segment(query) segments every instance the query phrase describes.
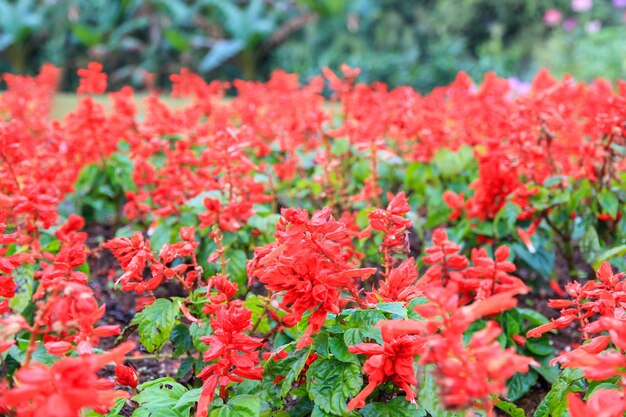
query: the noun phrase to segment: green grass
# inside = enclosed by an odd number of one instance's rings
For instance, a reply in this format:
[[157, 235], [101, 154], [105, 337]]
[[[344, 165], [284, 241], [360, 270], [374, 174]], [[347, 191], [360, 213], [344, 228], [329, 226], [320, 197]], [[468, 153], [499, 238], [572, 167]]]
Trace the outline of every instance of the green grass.
[[[71, 93], [58, 93], [55, 97], [52, 107], [50, 116], [56, 120], [62, 119], [67, 114], [75, 109], [79, 100], [79, 96]], [[181, 108], [190, 101], [188, 99], [176, 98], [172, 98], [168, 96], [162, 96], [161, 99], [171, 107], [174, 108]], [[145, 111], [145, 107], [143, 104], [144, 99], [149, 96], [147, 93], [138, 93], [134, 96], [137, 103], [139, 112], [142, 115]], [[104, 104], [107, 110], [111, 108], [111, 102], [105, 94], [101, 96], [94, 96], [95, 101]]]

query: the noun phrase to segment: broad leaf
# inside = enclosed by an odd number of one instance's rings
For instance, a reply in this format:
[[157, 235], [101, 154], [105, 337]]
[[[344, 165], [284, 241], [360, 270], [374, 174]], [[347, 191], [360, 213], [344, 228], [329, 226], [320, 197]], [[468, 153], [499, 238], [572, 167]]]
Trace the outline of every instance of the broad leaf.
[[166, 299], [157, 299], [154, 303], [140, 311], [132, 320], [131, 325], [138, 325], [138, 329], [141, 343], [148, 352], [153, 352], [161, 347], [169, 338], [175, 323], [176, 315], [178, 312], [178, 305]]

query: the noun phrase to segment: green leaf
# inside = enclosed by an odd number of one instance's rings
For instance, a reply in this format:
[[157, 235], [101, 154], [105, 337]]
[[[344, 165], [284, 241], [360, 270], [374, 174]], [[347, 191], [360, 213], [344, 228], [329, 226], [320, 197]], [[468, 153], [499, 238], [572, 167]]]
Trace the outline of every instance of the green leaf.
[[507, 393], [506, 398], [510, 401], [516, 401], [524, 395], [534, 386], [537, 381], [538, 377], [537, 373], [530, 369], [528, 373], [517, 373], [510, 378], [507, 382]]
[[177, 368], [176, 377], [177, 379], [181, 380], [191, 371], [192, 371], [195, 360], [193, 356], [188, 356], [184, 358], [180, 361], [180, 364], [178, 370]]
[[563, 417], [567, 415], [567, 405], [566, 396], [568, 392], [575, 392], [581, 389], [575, 385], [577, 382], [583, 379], [582, 371], [580, 370], [565, 369], [561, 374], [559, 378], [555, 381], [550, 390], [539, 405], [533, 416], [534, 417]]
[[244, 303], [244, 307], [248, 308], [252, 312], [251, 319], [251, 323], [259, 323], [256, 329], [257, 332], [264, 334], [270, 331], [270, 323], [268, 319], [268, 314], [265, 308], [266, 303], [259, 295], [253, 294], [249, 292]]
[[433, 165], [443, 177], [450, 178], [456, 177], [463, 172], [470, 163], [474, 160], [474, 156], [472, 148], [468, 146], [462, 146], [456, 153], [446, 148], [441, 148], [435, 155], [432, 160]]
[[71, 28], [74, 36], [84, 45], [91, 47], [102, 43], [102, 34], [97, 29], [81, 24], [74, 24]]
[[590, 381], [588, 389], [584, 399], [586, 402], [597, 390], [606, 389], [621, 389], [616, 385], [620, 377], [614, 377], [609, 380], [603, 381]]
[[173, 352], [173, 356], [178, 357], [182, 355], [188, 351], [192, 348], [192, 338], [190, 334], [189, 329], [184, 324], [178, 324], [174, 326], [170, 334], [170, 340], [174, 348]]
[[331, 149], [331, 153], [335, 155], [342, 155], [347, 152], [350, 148], [350, 143], [347, 139], [343, 138], [339, 138], [341, 139], [335, 139], [332, 144]]
[[496, 405], [497, 408], [503, 411], [508, 415], [512, 417], [526, 417], [524, 410], [516, 406], [516, 405], [506, 401], [499, 401]]
[[549, 323], [549, 319], [547, 318], [537, 311], [526, 308], [518, 308], [517, 309], [523, 319], [527, 320], [533, 327], [539, 326], [540, 325]]
[[359, 344], [363, 342], [367, 339], [372, 339], [378, 343], [382, 343], [382, 336], [379, 328], [350, 328], [345, 330], [343, 337], [344, 341], [347, 346], [351, 346]]
[[368, 404], [360, 410], [363, 417], [421, 417], [426, 416], [426, 411], [421, 406], [417, 406], [409, 402], [403, 397], [396, 397], [386, 403], [376, 402]]
[[407, 317], [407, 311], [404, 307], [403, 303], [399, 302], [389, 302], [387, 303], [379, 303], [376, 307], [377, 309], [400, 317], [406, 319]]
[[183, 52], [189, 49], [190, 45], [190, 41], [188, 37], [183, 33], [179, 31], [171, 29], [167, 29], [164, 34], [167, 41], [171, 46], [179, 52]]
[[600, 242], [598, 235], [595, 228], [591, 225], [588, 225], [585, 230], [580, 242], [580, 246], [581, 252], [584, 258], [588, 263], [592, 263], [596, 258], [601, 251]]
[[14, 270], [11, 274], [15, 283], [19, 289], [15, 294], [13, 298], [9, 299], [9, 306], [17, 313], [22, 313], [31, 302], [32, 295], [34, 291], [34, 276], [35, 270], [33, 266], [28, 264], [23, 264]]
[[268, 387], [275, 385], [274, 380], [280, 376], [285, 377], [278, 384], [280, 398], [284, 398], [290, 391], [293, 384], [299, 376], [311, 352], [311, 348], [306, 348], [291, 353], [287, 358], [280, 360], [269, 359], [264, 366], [263, 379], [263, 386]]
[[626, 244], [616, 247], [604, 252], [597, 256], [593, 264], [593, 269], [598, 269], [603, 262], [607, 262], [617, 257], [626, 255]]
[[246, 265], [247, 260], [246, 253], [242, 250], [239, 249], [226, 252], [228, 258], [227, 271], [230, 275], [233, 281], [235, 281], [239, 283], [243, 283], [247, 282], [247, 278]]
[[547, 336], [543, 336], [539, 338], [527, 338], [525, 346], [530, 352], [536, 355], [543, 356], [551, 355], [553, 353], [553, 349]]
[[199, 399], [201, 394], [202, 388], [195, 388], [184, 393], [178, 400], [176, 404], [175, 408], [179, 410], [188, 410], [197, 403]]
[[535, 357], [535, 360], [542, 365], [538, 367], [534, 366], [531, 368], [533, 369], [546, 380], [549, 384], [553, 384], [558, 378], [560, 373], [558, 365], [550, 366], [550, 361], [553, 357], [553, 355], [542, 357]]
[[598, 200], [603, 210], [612, 217], [615, 218], [617, 215], [619, 207], [619, 201], [617, 195], [609, 189], [604, 189], [602, 193], [597, 196]]
[[140, 404], [142, 408], [146, 409], [152, 417], [160, 415], [168, 415], [178, 417], [188, 417], [191, 406], [185, 401], [178, 407], [178, 403], [187, 391], [185, 387], [169, 377], [161, 378], [139, 385], [137, 389], [141, 392], [133, 397], [134, 401]]
[[138, 325], [138, 329], [141, 343], [147, 351], [151, 353], [160, 348], [169, 338], [175, 323], [176, 316], [179, 306], [166, 299], [156, 299], [155, 302], [138, 313], [132, 320], [131, 325]]
[[334, 355], [335, 358], [343, 362], [350, 362], [359, 363], [357, 356], [349, 352], [346, 343], [343, 338], [332, 337], [334, 338], [330, 338], [329, 343], [330, 352]]
[[224, 406], [219, 409], [218, 417], [256, 417], [260, 416], [260, 400], [258, 396], [250, 395], [240, 395], [230, 399]]
[[515, 256], [522, 260], [533, 270], [546, 279], [550, 279], [553, 271], [556, 258], [554, 252], [548, 250], [541, 246], [537, 247], [536, 253], [530, 253], [526, 247], [517, 243], [511, 245]]
[[226, 39], [216, 41], [211, 49], [200, 62], [198, 66], [199, 70], [203, 72], [208, 72], [218, 67], [231, 58], [235, 56], [244, 49], [245, 43], [238, 39]]
[[271, 213], [266, 215], [261, 215], [257, 214], [249, 218], [247, 223], [250, 226], [261, 231], [262, 233], [267, 234], [272, 234], [275, 230], [275, 226], [277, 222], [281, 216], [276, 213]]
[[441, 405], [438, 396], [438, 388], [431, 372], [431, 367], [427, 366], [424, 370], [424, 378], [423, 382], [420, 386], [420, 389], [418, 395], [418, 402], [428, 413], [432, 417], [460, 417], [465, 416], [465, 412], [453, 413], [455, 412], [446, 411]]
[[209, 348], [206, 344], [200, 340], [201, 337], [209, 335], [212, 333], [212, 329], [205, 322], [201, 328], [197, 323], [192, 323], [189, 328], [189, 331], [192, 338], [193, 347], [200, 352], [204, 352]]
[[325, 412], [340, 416], [346, 412], [348, 399], [358, 394], [362, 386], [361, 367], [354, 363], [347, 363], [332, 359], [320, 358], [311, 365], [307, 374], [307, 378], [310, 382], [309, 395], [318, 407]]
[[496, 233], [498, 237], [503, 237], [509, 234], [513, 234], [515, 230], [515, 225], [517, 221], [518, 216], [521, 211], [521, 209], [518, 205], [511, 202], [507, 202], [505, 206], [499, 210], [494, 220], [494, 224]]
[[164, 244], [170, 243], [174, 229], [172, 223], [174, 218], [168, 218], [167, 220], [161, 221], [153, 231], [149, 238], [150, 238], [150, 244], [151, 248], [154, 252], [158, 252]]

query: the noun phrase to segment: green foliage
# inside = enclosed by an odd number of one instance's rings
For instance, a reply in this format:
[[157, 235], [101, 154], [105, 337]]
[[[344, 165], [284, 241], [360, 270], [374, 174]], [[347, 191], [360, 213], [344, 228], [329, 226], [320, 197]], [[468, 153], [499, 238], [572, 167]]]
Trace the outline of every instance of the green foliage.
[[185, 386], [178, 383], [173, 379], [169, 377], [155, 379], [155, 380], [142, 384], [137, 387], [139, 393], [133, 397], [133, 400], [139, 404], [139, 408], [135, 409], [133, 413], [133, 417], [163, 417], [167, 415], [174, 417], [189, 417], [191, 408], [198, 400], [201, 389], [188, 390]]
[[396, 397], [385, 403], [379, 402], [375, 402], [368, 404], [363, 408], [360, 411], [363, 417], [421, 417], [426, 416], [426, 411], [421, 406], [412, 404], [402, 397]]
[[[138, 329], [141, 343], [149, 353], [157, 350], [169, 339], [175, 324], [176, 316], [179, 309], [178, 304], [167, 299], [157, 299], [154, 303], [146, 307], [133, 318], [131, 325], [138, 325]], [[178, 334], [174, 337], [180, 337]]]
[[418, 397], [418, 402], [426, 411], [431, 417], [460, 417], [466, 415], [462, 412], [457, 413], [446, 411], [444, 410], [440, 403], [438, 396], [438, 388], [434, 378], [431, 373], [432, 368], [429, 366], [424, 369], [424, 376], [421, 382]]
[[496, 403], [496, 407], [504, 412], [508, 415], [512, 417], [526, 417], [524, 410], [518, 407], [514, 404], [506, 401], [500, 401]]
[[307, 379], [309, 382], [309, 396], [318, 407], [323, 411], [332, 415], [342, 416], [346, 410], [348, 399], [356, 395], [360, 390], [362, 385], [361, 368], [358, 364], [341, 362], [335, 359], [330, 359], [320, 358], [311, 365], [307, 373]]
[[[561, 0], [548, 4], [539, 0], [521, 2], [514, 0], [476, 0], [460, 3], [454, 0], [428, 0], [415, 4], [401, 0], [290, 1], [234, 0], [153, 0], [147, 8], [144, 1], [75, 0], [52, 2], [40, 0], [0, 0], [0, 71], [35, 72], [42, 63], [51, 62], [68, 69], [64, 86], [76, 86], [75, 69], [86, 64], [84, 56], [98, 57], [112, 73], [111, 82], [129, 81], [138, 86], [145, 86], [145, 70], [156, 73], [159, 83], [184, 66], [204, 75], [223, 77], [266, 78], [272, 68], [279, 67], [306, 77], [319, 74], [321, 67], [338, 68], [343, 62], [363, 68], [361, 81], [385, 81], [393, 85], [409, 85], [426, 90], [451, 81], [459, 70], [464, 70], [477, 80], [491, 69], [502, 75], [526, 78], [543, 65], [560, 75], [568, 72], [583, 80], [603, 75], [613, 79], [624, 77], [626, 70], [624, 28], [610, 2], [595, 2], [591, 13], [573, 16], [580, 22], [575, 30], [568, 32], [560, 28], [548, 29], [543, 22], [543, 13], [554, 6], [566, 13], [570, 8], [569, 1]], [[606, 26], [597, 32], [585, 30], [585, 24], [595, 19]]]
[[[273, 401], [277, 404], [281, 404], [284, 397], [290, 392], [295, 381], [299, 378], [303, 368], [310, 353], [310, 349], [302, 349], [294, 351], [286, 358], [280, 360], [272, 359], [268, 360], [264, 367], [265, 370], [263, 375], [262, 386], [264, 391], [268, 392], [270, 396], [273, 396]], [[279, 383], [274, 383], [277, 377], [285, 377]]]
[[565, 369], [554, 383], [548, 393], [539, 405], [533, 416], [536, 417], [559, 417], [567, 415], [567, 401], [566, 397], [568, 392], [579, 392], [584, 390], [582, 383], [583, 377], [581, 369], [574, 370], [570, 369]]
[[210, 413], [210, 417], [256, 417], [260, 416], [260, 401], [258, 397], [253, 395], [240, 395], [231, 398], [226, 404]]
[[116, 400], [115, 406], [112, 407], [109, 412], [104, 414], [100, 414], [92, 410], [90, 410], [86, 413], [86, 417], [117, 417], [123, 408], [126, 402], [126, 399], [122, 398]]

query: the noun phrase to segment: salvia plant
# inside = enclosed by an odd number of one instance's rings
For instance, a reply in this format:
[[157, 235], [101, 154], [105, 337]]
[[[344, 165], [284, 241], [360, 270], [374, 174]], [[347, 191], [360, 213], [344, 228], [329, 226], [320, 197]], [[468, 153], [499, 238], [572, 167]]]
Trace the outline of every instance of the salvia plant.
[[[626, 362], [625, 263], [626, 83], [611, 84], [602, 80], [586, 84], [540, 72], [525, 91], [490, 73], [479, 86], [461, 72], [453, 83], [424, 96], [410, 88], [358, 83], [359, 70], [345, 66], [301, 85], [297, 76], [277, 70], [268, 83], [207, 81], [187, 70], [171, 76], [173, 96], [183, 98], [183, 106], [173, 106], [153, 92], [139, 107], [129, 86], [107, 95], [107, 76], [95, 61], [80, 71], [79, 103], [61, 121], [49, 117], [60, 70], [46, 65], [37, 77], [3, 75], [8, 88], [0, 97], [0, 413], [11, 417], [50, 416], [218, 417], [235, 416], [496, 416], [622, 416], [626, 410]], [[519, 400], [535, 396], [537, 405], [532, 411]], [[223, 97], [228, 88], [238, 93], [231, 100]], [[323, 97], [325, 87], [333, 91], [330, 100]]]

